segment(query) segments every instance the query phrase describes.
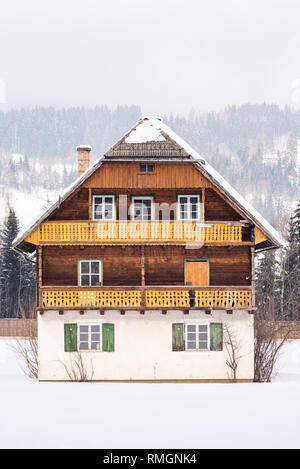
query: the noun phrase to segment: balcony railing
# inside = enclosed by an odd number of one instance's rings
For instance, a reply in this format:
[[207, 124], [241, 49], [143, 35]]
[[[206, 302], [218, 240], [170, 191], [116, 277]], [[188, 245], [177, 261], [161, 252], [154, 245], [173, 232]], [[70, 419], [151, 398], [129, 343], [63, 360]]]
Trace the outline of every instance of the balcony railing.
[[86, 308], [90, 307], [95, 308], [108, 308], [113, 307], [120, 308], [167, 308], [193, 307], [206, 308], [213, 308], [213, 307], [229, 309], [234, 308], [251, 308], [252, 304], [252, 296], [250, 287], [194, 287], [179, 286], [153, 287], [149, 286], [144, 288], [140, 287], [97, 287], [93, 288], [85, 287], [41, 287], [41, 302], [40, 306], [43, 308]]
[[122, 221], [112, 222], [93, 222], [89, 221], [83, 222], [64, 221], [62, 222], [47, 222], [43, 223], [32, 232], [26, 239], [26, 241], [37, 245], [82, 244], [82, 243], [95, 245], [96, 244], [142, 244], [146, 243], [150, 244], [169, 243], [174, 244], [197, 243], [222, 243], [226, 244], [231, 243], [238, 243], [242, 242], [242, 226], [226, 223], [215, 223], [206, 225], [195, 222], [184, 222], [180, 221], [170, 222], [165, 221], [161, 222], [157, 221], [149, 222]]

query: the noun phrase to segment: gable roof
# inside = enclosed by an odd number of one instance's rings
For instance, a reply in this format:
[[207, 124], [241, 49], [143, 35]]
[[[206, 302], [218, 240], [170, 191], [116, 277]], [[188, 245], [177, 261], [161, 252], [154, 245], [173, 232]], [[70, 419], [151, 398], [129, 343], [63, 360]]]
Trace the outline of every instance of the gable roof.
[[101, 165], [105, 161], [113, 160], [140, 159], [169, 160], [190, 161], [224, 196], [228, 198], [231, 202], [244, 216], [250, 220], [265, 234], [270, 241], [272, 246], [279, 247], [283, 245], [284, 241], [272, 225], [249, 203], [196, 151], [180, 137], [166, 125], [163, 123], [161, 118], [153, 116], [148, 116], [141, 119], [114, 145], [66, 189], [55, 202], [51, 204], [29, 228], [25, 229], [17, 236], [13, 242], [14, 247], [19, 246], [31, 232], [59, 207], [61, 203], [65, 200], [87, 180]]

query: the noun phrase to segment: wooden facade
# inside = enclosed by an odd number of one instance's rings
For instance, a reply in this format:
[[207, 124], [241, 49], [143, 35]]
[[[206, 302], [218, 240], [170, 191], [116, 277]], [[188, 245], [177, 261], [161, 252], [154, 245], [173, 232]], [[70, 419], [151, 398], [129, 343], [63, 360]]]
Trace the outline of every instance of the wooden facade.
[[[40, 254], [39, 297], [38, 309], [73, 308], [109, 308], [113, 307], [146, 309], [151, 308], [246, 308], [253, 311], [251, 273], [252, 269], [251, 246], [255, 245], [253, 224], [243, 218], [191, 163], [156, 162], [153, 174], [140, 174], [140, 164], [135, 162], [106, 162], [55, 211], [27, 237], [26, 241], [38, 245]], [[184, 194], [198, 194], [202, 204], [204, 223], [178, 221], [176, 210], [178, 196]], [[90, 287], [80, 287], [78, 263], [82, 259], [99, 259], [102, 265], [101, 285]], [[155, 220], [147, 222], [131, 221], [130, 208], [133, 196], [152, 196], [155, 205]], [[93, 221], [93, 195], [114, 195], [116, 221]], [[195, 272], [195, 283], [190, 282], [188, 270], [193, 260], [196, 271], [199, 263], [205, 260], [206, 280], [202, 281]]]
[[[190, 156], [188, 150], [181, 147], [170, 137], [163, 132], [163, 141], [151, 142], [146, 144], [126, 143], [125, 137], [110, 149], [96, 167], [86, 174], [64, 199], [59, 201], [51, 211], [24, 236], [21, 247], [30, 251], [38, 248], [38, 283], [39, 291], [37, 308], [41, 310], [69, 307], [136, 307], [141, 309], [174, 307], [197, 308], [246, 308], [252, 312], [255, 308], [254, 273], [254, 251], [257, 246], [270, 246], [271, 242], [265, 234], [230, 197], [225, 196], [222, 190], [206, 174]], [[195, 220], [179, 218], [180, 201], [182, 197], [189, 200], [197, 200], [199, 212]], [[81, 262], [94, 262], [99, 280], [93, 285], [82, 285]], [[135, 200], [148, 200], [150, 219], [136, 219], [134, 213]], [[109, 199], [111, 215], [106, 218], [95, 219], [95, 200], [100, 197], [105, 211], [105, 200]]]

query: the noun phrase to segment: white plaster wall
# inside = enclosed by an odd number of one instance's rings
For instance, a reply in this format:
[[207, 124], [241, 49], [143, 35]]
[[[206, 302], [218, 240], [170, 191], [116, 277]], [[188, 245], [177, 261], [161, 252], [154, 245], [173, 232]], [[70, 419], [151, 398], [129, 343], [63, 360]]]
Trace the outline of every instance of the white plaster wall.
[[59, 315], [57, 311], [46, 311], [38, 317], [39, 373], [39, 380], [68, 380], [62, 361], [68, 364], [73, 354], [64, 352], [64, 323], [105, 323], [110, 322], [115, 324], [115, 352], [88, 351], [83, 353], [88, 368], [92, 366], [94, 371], [93, 380], [161, 380], [226, 379], [230, 378], [230, 371], [226, 364], [226, 350], [220, 351], [172, 351], [172, 323], [179, 322], [200, 322], [204, 324], [211, 322], [218, 322], [227, 323], [235, 334], [241, 346], [239, 353], [242, 357], [238, 367], [237, 378], [253, 380], [254, 368], [253, 346], [254, 342], [253, 315], [249, 315], [247, 311], [233, 311], [233, 314], [228, 314], [224, 311], [213, 311], [211, 315], [207, 315], [202, 311], [191, 311], [189, 315], [185, 315], [180, 311], [169, 311], [164, 316], [158, 311], [145, 311], [144, 316], [134, 311], [129, 311], [124, 315], [120, 315], [119, 311], [108, 311], [102, 316], [96, 311], [89, 311], [82, 315], [77, 311], [65, 311], [64, 315]]

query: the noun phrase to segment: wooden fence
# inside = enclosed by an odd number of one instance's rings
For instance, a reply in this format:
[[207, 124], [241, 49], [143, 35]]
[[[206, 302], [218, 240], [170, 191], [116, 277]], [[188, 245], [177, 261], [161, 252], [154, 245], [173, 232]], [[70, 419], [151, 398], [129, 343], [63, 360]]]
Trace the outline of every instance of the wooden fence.
[[0, 322], [0, 337], [10, 337], [25, 338], [37, 333], [37, 323], [36, 319], [18, 319], [8, 318], [2, 319], [1, 317]]

